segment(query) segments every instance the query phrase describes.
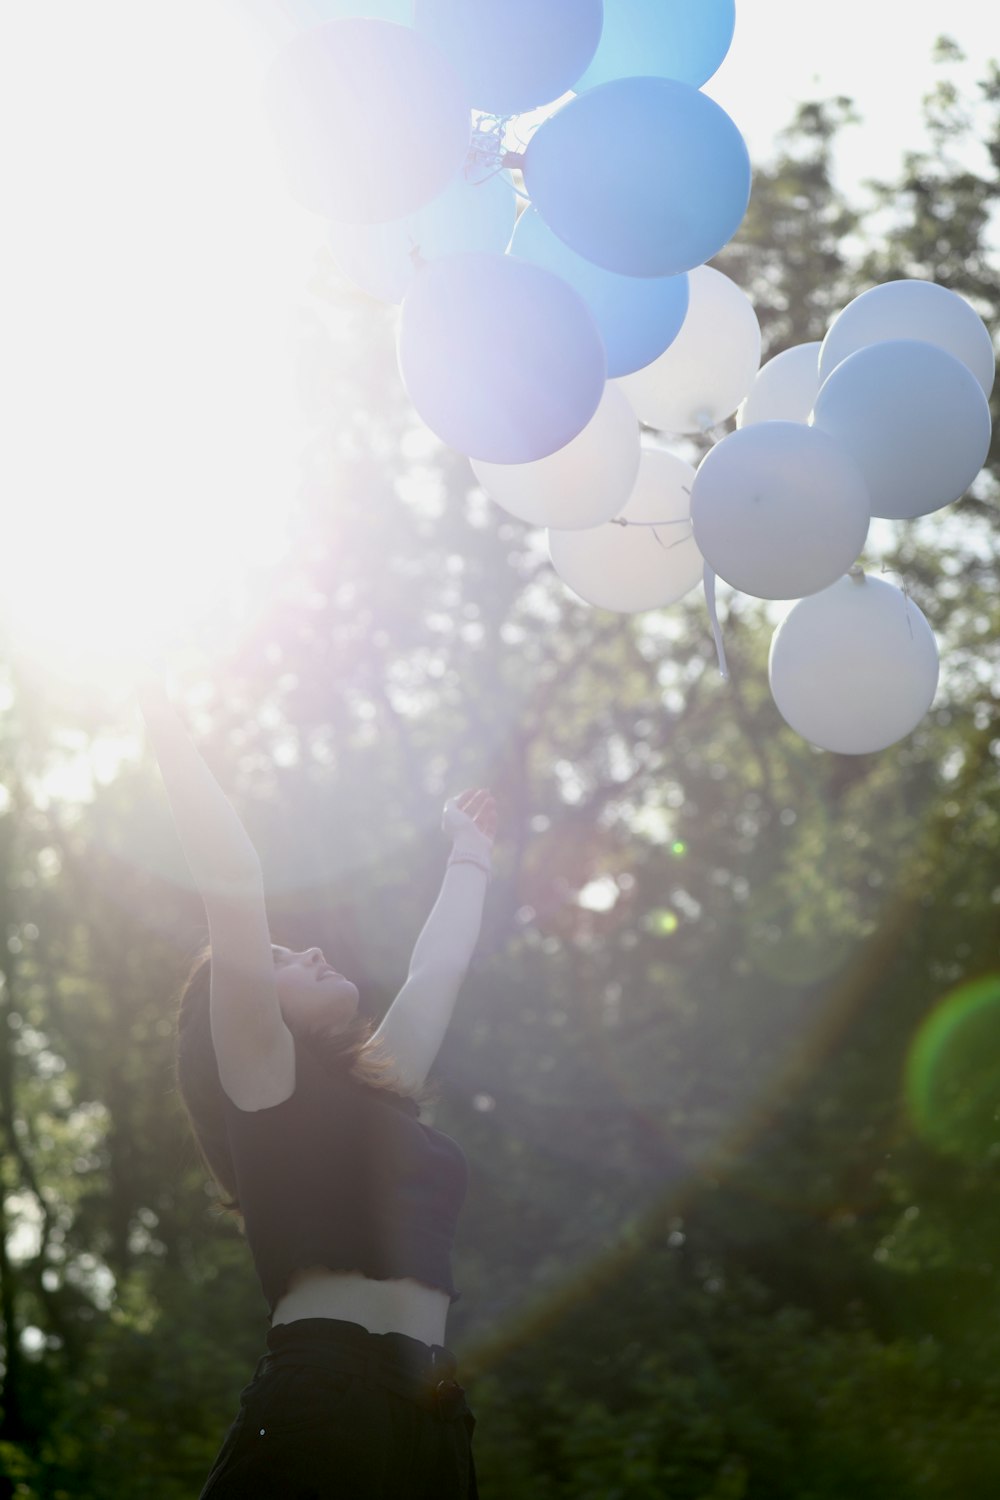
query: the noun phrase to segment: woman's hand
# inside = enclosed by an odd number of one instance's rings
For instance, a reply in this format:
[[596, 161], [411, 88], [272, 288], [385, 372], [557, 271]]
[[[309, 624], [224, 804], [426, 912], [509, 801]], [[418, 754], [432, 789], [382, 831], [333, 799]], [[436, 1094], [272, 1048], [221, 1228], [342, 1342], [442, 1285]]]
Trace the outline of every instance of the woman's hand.
[[166, 668], [162, 657], [148, 654], [139, 656], [133, 663], [130, 674], [132, 690], [145, 719], [175, 712], [166, 683]]
[[446, 802], [442, 817], [442, 830], [452, 837], [455, 848], [480, 857], [489, 862], [497, 826], [496, 804], [489, 789], [468, 789]]

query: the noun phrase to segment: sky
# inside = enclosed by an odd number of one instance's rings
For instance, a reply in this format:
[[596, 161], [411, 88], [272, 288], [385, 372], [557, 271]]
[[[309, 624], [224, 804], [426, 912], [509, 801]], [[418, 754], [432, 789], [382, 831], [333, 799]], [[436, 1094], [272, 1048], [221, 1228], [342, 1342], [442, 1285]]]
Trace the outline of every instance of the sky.
[[930, 61], [935, 40], [943, 33], [959, 43], [970, 63], [954, 71], [971, 95], [988, 59], [1000, 59], [1000, 23], [995, 0], [910, 0], [841, 0], [821, 5], [812, 0], [737, 0], [737, 30], [728, 57], [704, 90], [729, 112], [747, 141], [752, 159], [765, 160], [774, 152], [776, 135], [791, 119], [799, 101], [842, 94], [853, 97], [864, 122], [847, 130], [837, 156], [841, 186], [847, 190], [868, 176], [893, 175], [905, 150], [921, 143], [922, 100], [942, 71]]

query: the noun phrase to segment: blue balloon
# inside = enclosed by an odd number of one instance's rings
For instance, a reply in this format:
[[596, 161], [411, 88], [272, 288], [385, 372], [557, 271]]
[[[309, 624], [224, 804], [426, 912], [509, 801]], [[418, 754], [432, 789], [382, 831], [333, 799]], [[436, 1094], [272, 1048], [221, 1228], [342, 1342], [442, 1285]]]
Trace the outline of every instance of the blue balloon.
[[516, 195], [508, 171], [470, 179], [463, 169], [444, 192], [410, 216], [383, 224], [371, 225], [331, 224], [329, 242], [333, 258], [339, 270], [368, 295], [390, 302], [400, 302], [422, 264], [446, 255], [477, 250], [503, 253], [510, 240], [516, 217]]
[[540, 125], [523, 156], [525, 185], [536, 209], [556, 235], [584, 258], [619, 274], [644, 277], [674, 276], [706, 263], [732, 238], [743, 219], [750, 198], [751, 170], [746, 144], [732, 120], [719, 105], [690, 85], [662, 78], [632, 77], [603, 84], [574, 98]]
[[603, 0], [415, 0], [415, 28], [440, 47], [453, 63], [469, 89], [474, 109], [501, 116], [514, 115], [550, 102], [569, 90], [593, 58], [602, 30]]
[[651, 363], [668, 348], [680, 330], [688, 309], [688, 275], [657, 278], [642, 278], [609, 272], [576, 254], [553, 234], [533, 208], [520, 215], [511, 244], [511, 253], [558, 274], [581, 295], [594, 317], [606, 347], [609, 379], [631, 373]]
[[604, 26], [600, 43], [592, 62], [574, 86], [578, 92], [615, 79], [637, 75], [667, 77], [699, 88], [716, 72], [731, 46], [735, 27], [735, 0], [605, 0]]
[[435, 434], [459, 452], [487, 462], [514, 464], [537, 461], [565, 446], [587, 425], [597, 408], [605, 386], [605, 353], [597, 327], [580, 296], [552, 273], [505, 254], [466, 253], [431, 262], [421, 269], [403, 301], [398, 334], [398, 361], [404, 385], [420, 417]]
[[412, 29], [379, 19], [352, 18], [326, 22], [299, 33], [279, 54], [268, 75], [264, 97], [280, 154], [292, 191], [306, 207], [335, 220], [352, 223], [380, 223], [409, 214], [440, 193], [464, 164], [471, 138], [471, 105], [461, 79], [440, 51]]

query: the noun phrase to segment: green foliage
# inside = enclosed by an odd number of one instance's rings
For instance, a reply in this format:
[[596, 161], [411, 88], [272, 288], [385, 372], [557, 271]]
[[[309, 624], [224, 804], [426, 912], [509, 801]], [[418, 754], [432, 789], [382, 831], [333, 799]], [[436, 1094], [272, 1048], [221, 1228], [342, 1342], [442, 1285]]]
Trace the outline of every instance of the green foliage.
[[[901, 574], [942, 641], [943, 679], [934, 710], [907, 740], [877, 756], [839, 757], [815, 753], [782, 724], [767, 691], [767, 606], [734, 599], [725, 626], [732, 680], [721, 684], [700, 603], [628, 619], [584, 607], [553, 577], [540, 538], [487, 503], [463, 462], [417, 430], [397, 381], [389, 316], [346, 292], [323, 261], [301, 329], [303, 407], [313, 425], [296, 509], [294, 554], [262, 577], [257, 615], [215, 642], [209, 671], [196, 647], [178, 685], [198, 740], [261, 849], [276, 937], [326, 945], [376, 1016], [392, 998], [442, 875], [438, 804], [463, 786], [491, 785], [503, 817], [481, 946], [438, 1065], [437, 1122], [461, 1139], [473, 1169], [455, 1269], [463, 1294], [449, 1324], [479, 1421], [475, 1444], [484, 1500], [895, 1500], [993, 1497], [1000, 1483], [997, 1294], [1000, 1125], [947, 1154], [909, 1113], [906, 1081], [921, 1028], [960, 986], [997, 972], [998, 825], [996, 516], [1000, 455], [962, 502], [903, 528], [881, 563]], [[0, 717], [0, 765], [11, 802], [0, 814], [0, 891], [7, 937], [0, 992], [0, 1319], [0, 1495], [26, 1500], [180, 1500], [196, 1492], [264, 1344], [265, 1310], [242, 1239], [211, 1196], [173, 1084], [172, 1003], [205, 927], [148, 753], [76, 805], [45, 797], [43, 777], [71, 757], [67, 735], [128, 732], [102, 704], [71, 705], [6, 642], [11, 705]], [[845, 99], [803, 105], [773, 162], [757, 167], [750, 216], [718, 263], [746, 287], [760, 312], [767, 355], [819, 336], [850, 295], [892, 276], [929, 276], [965, 294], [1000, 327], [992, 225], [1000, 195], [1000, 76], [994, 66], [971, 104], [943, 81], [929, 101], [929, 144], [863, 204], [847, 202], [834, 183], [830, 151], [853, 113]]]

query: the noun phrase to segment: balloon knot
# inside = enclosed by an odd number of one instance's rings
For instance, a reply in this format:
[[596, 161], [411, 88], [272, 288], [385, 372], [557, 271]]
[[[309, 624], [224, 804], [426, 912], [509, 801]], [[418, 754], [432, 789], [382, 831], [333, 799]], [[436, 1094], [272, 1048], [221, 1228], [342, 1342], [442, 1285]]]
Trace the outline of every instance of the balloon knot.
[[888, 568], [884, 563], [881, 568], [881, 572], [883, 575], [887, 572], [894, 572], [903, 579], [902, 590], [904, 601], [904, 609], [910, 638], [913, 639], [913, 633], [912, 620], [909, 609], [910, 597], [907, 583], [904, 575], [897, 570]]
[[[523, 158], [520, 154], [506, 151], [504, 141], [511, 116], [480, 115], [475, 122], [464, 168], [465, 179], [476, 185], [488, 180], [508, 165], [519, 165]], [[511, 157], [517, 157], [517, 163], [510, 161]]]

